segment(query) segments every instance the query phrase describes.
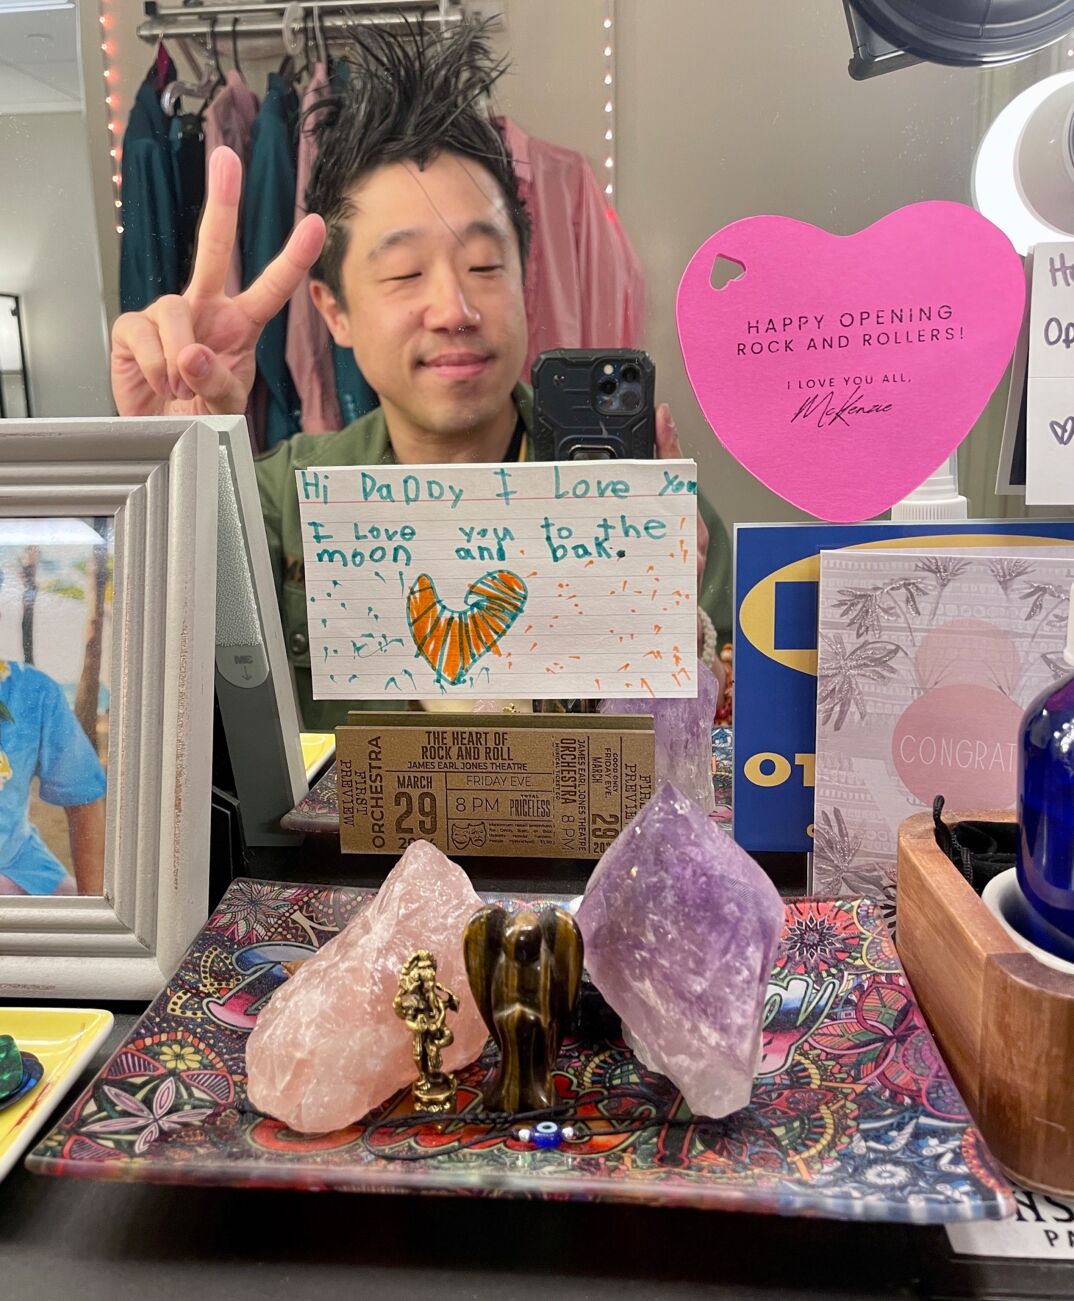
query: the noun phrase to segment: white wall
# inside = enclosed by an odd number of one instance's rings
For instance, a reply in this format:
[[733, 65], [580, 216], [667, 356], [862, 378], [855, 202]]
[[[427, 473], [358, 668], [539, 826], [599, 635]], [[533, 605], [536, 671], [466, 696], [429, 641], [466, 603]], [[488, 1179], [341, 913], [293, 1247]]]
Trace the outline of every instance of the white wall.
[[14, 116], [0, 114], [0, 291], [20, 296], [33, 416], [87, 416], [107, 414], [113, 409], [108, 385], [106, 340], [96, 225], [83, 117], [78, 111]]

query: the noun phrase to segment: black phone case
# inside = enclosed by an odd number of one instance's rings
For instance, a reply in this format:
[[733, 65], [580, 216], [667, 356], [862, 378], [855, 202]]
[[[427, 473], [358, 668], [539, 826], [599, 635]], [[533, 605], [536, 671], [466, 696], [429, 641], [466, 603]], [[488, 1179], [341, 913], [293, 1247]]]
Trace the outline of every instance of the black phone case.
[[[652, 459], [655, 445], [655, 365], [646, 352], [634, 349], [561, 349], [540, 353], [532, 368], [534, 395], [534, 444], [536, 460], [561, 461], [582, 458]], [[615, 414], [600, 411], [597, 406], [597, 385], [604, 365], [636, 365], [640, 376], [641, 404], [636, 412]]]

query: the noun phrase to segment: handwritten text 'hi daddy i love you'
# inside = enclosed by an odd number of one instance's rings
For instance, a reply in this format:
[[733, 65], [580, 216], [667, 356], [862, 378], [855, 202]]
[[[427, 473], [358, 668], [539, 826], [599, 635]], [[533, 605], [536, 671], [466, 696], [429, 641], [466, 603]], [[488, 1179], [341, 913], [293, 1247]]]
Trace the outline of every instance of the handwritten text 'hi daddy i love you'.
[[498, 465], [319, 467], [296, 471], [303, 537], [312, 679], [316, 699], [377, 699], [452, 697], [568, 698], [696, 695], [696, 467], [691, 461], [621, 461]]

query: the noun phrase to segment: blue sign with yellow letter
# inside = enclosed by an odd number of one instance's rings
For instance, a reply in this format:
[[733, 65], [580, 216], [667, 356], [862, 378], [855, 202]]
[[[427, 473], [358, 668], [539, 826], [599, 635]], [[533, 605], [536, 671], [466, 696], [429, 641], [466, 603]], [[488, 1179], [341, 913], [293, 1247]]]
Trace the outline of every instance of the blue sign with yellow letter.
[[1074, 521], [1003, 520], [940, 524], [873, 522], [846, 524], [743, 524], [735, 527], [734, 770], [733, 801], [735, 838], [746, 850], [811, 852], [816, 729], [817, 605], [821, 551], [852, 547], [913, 548], [1038, 546], [1074, 540]]

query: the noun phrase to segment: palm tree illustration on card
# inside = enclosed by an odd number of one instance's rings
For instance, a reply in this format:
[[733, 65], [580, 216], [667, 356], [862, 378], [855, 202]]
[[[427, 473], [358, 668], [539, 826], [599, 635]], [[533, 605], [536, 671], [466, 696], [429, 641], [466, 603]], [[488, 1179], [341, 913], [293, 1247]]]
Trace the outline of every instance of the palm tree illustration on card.
[[892, 923], [894, 919], [897, 832], [902, 819], [926, 808], [942, 793], [949, 809], [1010, 809], [1015, 800], [1017, 728], [1027, 703], [1065, 672], [1061, 657], [1074, 567], [1074, 548], [1057, 547], [923, 552], [904, 549], [857, 548], [822, 553], [819, 601], [813, 891], [823, 895], [864, 895], [879, 902]]

